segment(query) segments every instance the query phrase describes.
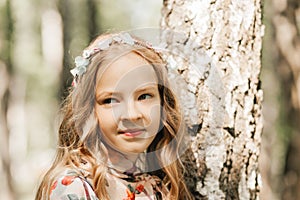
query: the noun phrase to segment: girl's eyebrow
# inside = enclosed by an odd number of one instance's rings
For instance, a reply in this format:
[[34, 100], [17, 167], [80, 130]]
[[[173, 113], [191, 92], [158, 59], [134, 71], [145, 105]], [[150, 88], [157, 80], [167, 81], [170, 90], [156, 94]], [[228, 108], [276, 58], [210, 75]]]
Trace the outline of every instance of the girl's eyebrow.
[[102, 92], [98, 92], [100, 93], [96, 94], [96, 99], [98, 99], [104, 97], [116, 95], [120, 94], [117, 92], [108, 91], [104, 91]]
[[[101, 91], [97, 94], [96, 95], [96, 99], [97, 99], [108, 96], [115, 96], [120, 95], [120, 92], [114, 91]], [[140, 87], [134, 92], [141, 92], [149, 90], [156, 90], [157, 88], [157, 83], [152, 83], [150, 84], [145, 85], [147, 86]]]
[[144, 86], [138, 88], [136, 91], [141, 91], [149, 89], [156, 89], [158, 85], [157, 83], [150, 83], [152, 84], [148, 84]]

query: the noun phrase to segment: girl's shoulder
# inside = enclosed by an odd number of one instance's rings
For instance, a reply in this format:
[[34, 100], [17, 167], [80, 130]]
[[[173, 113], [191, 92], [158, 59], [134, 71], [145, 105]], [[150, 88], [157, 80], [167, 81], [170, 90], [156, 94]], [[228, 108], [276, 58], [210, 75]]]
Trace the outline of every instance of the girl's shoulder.
[[74, 170], [67, 170], [55, 180], [50, 189], [50, 200], [59, 200], [63, 199], [70, 200], [98, 200], [95, 193], [92, 188], [92, 187], [86, 178], [85, 178]]

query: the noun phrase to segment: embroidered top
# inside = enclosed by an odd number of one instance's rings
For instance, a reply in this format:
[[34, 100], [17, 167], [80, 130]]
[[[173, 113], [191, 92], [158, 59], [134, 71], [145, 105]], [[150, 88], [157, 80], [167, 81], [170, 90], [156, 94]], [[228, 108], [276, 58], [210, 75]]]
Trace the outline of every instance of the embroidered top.
[[53, 183], [50, 189], [50, 200], [98, 200], [91, 186], [87, 180], [83, 177], [79, 175], [75, 172], [71, 170], [67, 170], [66, 172]]
[[[146, 173], [129, 174], [126, 172], [120, 172], [112, 168], [109, 168], [109, 172], [107, 175], [107, 184], [106, 189], [111, 200], [159, 200], [164, 199], [163, 193], [166, 194], [162, 186], [160, 178]], [[77, 173], [73, 170], [67, 170], [64, 174], [55, 181], [51, 187], [50, 200], [99, 200], [93, 190], [93, 187], [88, 179]]]

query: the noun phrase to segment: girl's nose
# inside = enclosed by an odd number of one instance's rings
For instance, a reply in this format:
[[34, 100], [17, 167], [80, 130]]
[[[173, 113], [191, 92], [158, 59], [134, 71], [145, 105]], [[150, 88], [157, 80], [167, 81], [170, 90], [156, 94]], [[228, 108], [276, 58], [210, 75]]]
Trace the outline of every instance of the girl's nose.
[[142, 118], [142, 114], [138, 108], [138, 106], [133, 102], [128, 102], [123, 111], [121, 115], [121, 120], [126, 120], [135, 121]]

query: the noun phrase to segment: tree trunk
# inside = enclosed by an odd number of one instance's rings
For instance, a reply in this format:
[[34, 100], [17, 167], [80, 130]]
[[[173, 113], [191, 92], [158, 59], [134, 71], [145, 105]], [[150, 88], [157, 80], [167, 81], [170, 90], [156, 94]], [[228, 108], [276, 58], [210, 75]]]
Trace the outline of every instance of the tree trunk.
[[278, 53], [276, 66], [278, 74], [281, 80], [282, 88], [282, 112], [284, 117], [284, 127], [283, 128], [285, 137], [289, 138], [287, 147], [285, 168], [283, 174], [284, 178], [283, 184], [281, 183], [278, 189], [283, 189], [282, 194], [282, 198], [286, 200], [295, 199], [300, 199], [300, 163], [299, 159], [300, 155], [300, 127], [299, 123], [300, 115], [300, 42], [300, 4], [298, 0], [288, 0], [280, 2], [274, 1], [273, 3], [274, 11], [273, 22], [275, 33], [276, 44], [278, 48]]
[[[184, 108], [184, 114], [187, 118], [187, 122], [193, 133], [192, 138], [192, 148], [197, 168], [187, 170], [188, 172], [196, 171], [198, 177], [187, 179], [190, 187], [197, 187], [191, 190], [196, 199], [258, 199], [261, 183], [258, 168], [258, 159], [260, 148], [262, 125], [261, 105], [262, 101], [262, 92], [259, 79], [261, 64], [261, 49], [263, 30], [261, 22], [261, 0], [251, 1], [247, 0], [243, 1], [215, 0], [201, 1], [165, 0], [162, 15], [161, 28], [165, 30], [162, 36], [167, 48], [170, 52], [168, 59], [171, 68], [176, 70], [187, 82], [188, 94], [183, 96]], [[194, 100], [197, 104], [196, 108], [192, 105]]]
[[4, 59], [0, 61], [0, 75], [1, 79], [0, 94], [1, 109], [0, 110], [0, 147], [1, 151], [0, 152], [0, 165], [2, 168], [0, 172], [1, 182], [5, 184], [1, 188], [0, 198], [2, 199], [15, 200], [15, 189], [13, 186], [13, 181], [11, 171], [11, 160], [9, 150], [9, 140], [10, 132], [8, 124], [7, 116], [9, 104], [11, 98], [10, 91], [10, 87], [11, 79], [13, 75], [12, 59], [12, 50], [13, 22], [11, 10], [11, 5], [9, 0], [7, 0], [4, 4], [0, 9], [2, 10], [1, 15], [1, 24], [0, 33], [1, 37], [0, 41], [4, 41], [4, 45], [0, 50], [0, 57]]
[[65, 98], [68, 93], [67, 89], [71, 86], [72, 78], [70, 73], [70, 69], [74, 67], [74, 58], [83, 52], [82, 51], [87, 45], [99, 32], [99, 26], [97, 8], [97, 4], [95, 0], [81, 1], [63, 0], [59, 0], [58, 3], [59, 11], [62, 17], [63, 23], [63, 41], [64, 51], [63, 68], [61, 76], [61, 87], [58, 95], [60, 98], [60, 100]]
[[72, 29], [71, 16], [72, 11], [71, 8], [71, 2], [68, 0], [60, 0], [58, 4], [59, 10], [61, 14], [63, 22], [63, 50], [64, 48], [63, 56], [64, 54], [63, 61], [63, 69], [62, 71], [60, 85], [61, 85], [60, 90], [58, 95], [61, 101], [63, 98], [64, 100], [67, 95], [68, 94], [67, 89], [71, 85], [72, 79], [69, 72], [72, 65], [72, 59], [69, 54], [71, 45], [71, 34], [72, 32], [71, 27]]
[[264, 98], [263, 106], [264, 120], [264, 131], [262, 136], [262, 140], [260, 158], [259, 162], [260, 166], [260, 171], [262, 178], [263, 186], [260, 193], [260, 199], [265, 199], [280, 200], [280, 188], [282, 183], [282, 179], [280, 175], [282, 173], [282, 169], [284, 165], [285, 145], [284, 146], [285, 141], [280, 133], [283, 128], [282, 123], [284, 118], [280, 110], [280, 105], [282, 101], [280, 97], [281, 90], [280, 85], [282, 84], [278, 80], [277, 67], [278, 49], [275, 44], [274, 29], [272, 22], [273, 13], [274, 9], [272, 5], [274, 0], [264, 0], [264, 23], [266, 27], [266, 30], [263, 43], [262, 66], [261, 78], [263, 82]]
[[99, 21], [97, 19], [99, 18], [98, 13], [97, 4], [99, 4], [99, 2], [95, 0], [89, 0], [85, 3], [87, 3], [87, 7], [88, 13], [87, 11], [88, 17], [88, 21], [87, 19], [88, 25], [87, 23], [88, 27], [90, 39], [89, 40], [91, 41], [96, 38], [96, 37], [99, 33], [100, 28], [99, 27], [97, 22]]

